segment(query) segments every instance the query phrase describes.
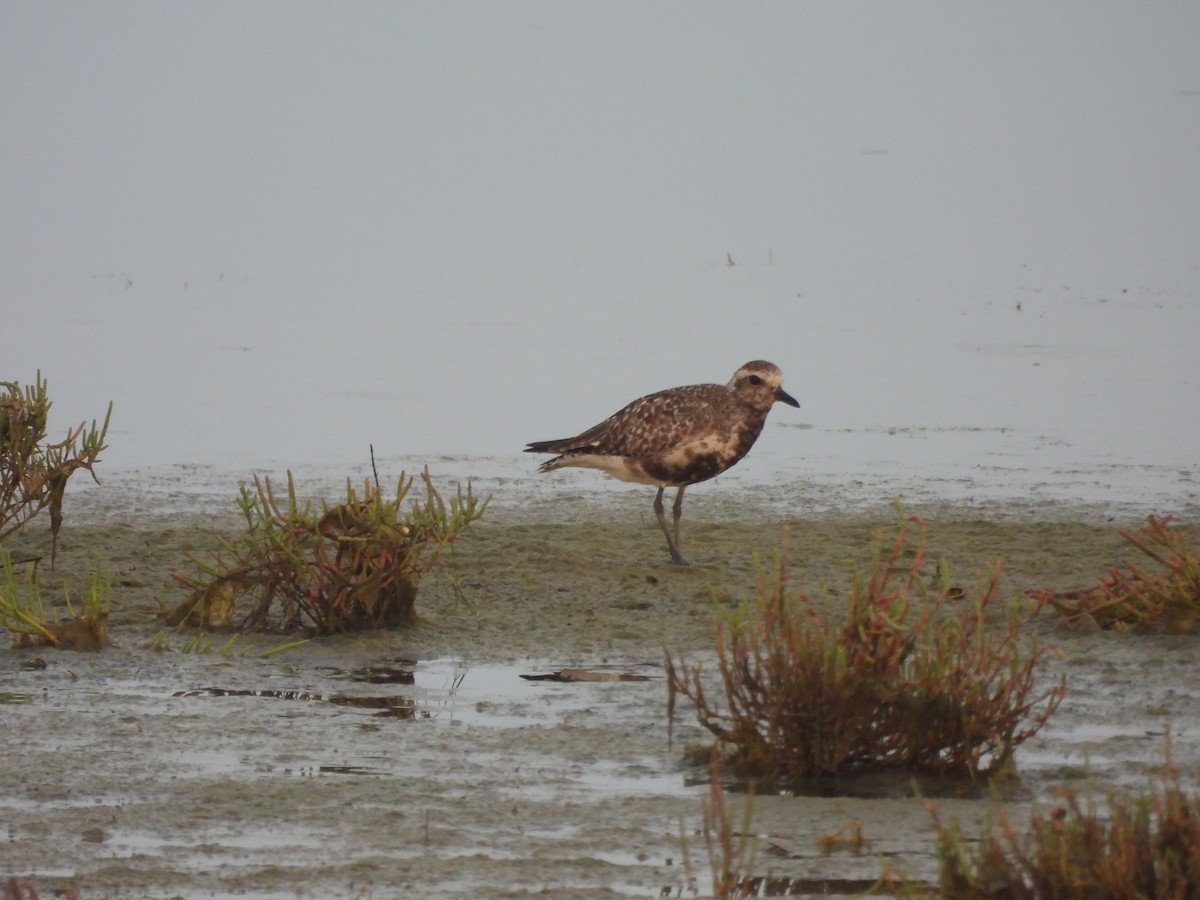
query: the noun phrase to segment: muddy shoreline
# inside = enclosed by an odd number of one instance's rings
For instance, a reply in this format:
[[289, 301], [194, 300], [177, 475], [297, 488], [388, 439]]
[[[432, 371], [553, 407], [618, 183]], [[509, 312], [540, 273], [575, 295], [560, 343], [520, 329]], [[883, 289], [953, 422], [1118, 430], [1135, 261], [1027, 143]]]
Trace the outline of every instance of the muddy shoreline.
[[[230, 515], [142, 516], [135, 497], [97, 522], [66, 522], [56, 570], [41, 566], [44, 596], [53, 604], [99, 559], [113, 578], [112, 647], [96, 654], [15, 650], [0, 636], [0, 708], [6, 728], [3, 874], [31, 878], [45, 895], [73, 883], [82, 897], [516, 897], [688, 896], [693, 883], [703, 892], [709, 866], [698, 830], [704, 791], [684, 762], [684, 748], [704, 737], [685, 713], [676, 717], [676, 746], [667, 747], [663, 647], [703, 662], [711, 651], [713, 605], [749, 596], [756, 566], [786, 543], [797, 583], [835, 599], [853, 568], [866, 566], [873, 535], [895, 522], [892, 508], [791, 519], [759, 513], [730, 493], [689, 510], [684, 545], [698, 565], [682, 571], [665, 566], [661, 537], [639, 501], [606, 504], [590, 522], [587, 504], [542, 517], [497, 495], [486, 515], [455, 547], [445, 572], [422, 582], [418, 627], [400, 632], [324, 639], [267, 659], [255, 655], [274, 639], [242, 637], [228, 653], [183, 653], [186, 635], [163, 632], [155, 610], [181, 599], [169, 573], [212, 544], [211, 531], [237, 528]], [[1048, 727], [1018, 752], [1022, 804], [1046, 799], [1056, 786], [1080, 784], [1090, 770], [1099, 783], [1141, 787], [1162, 758], [1162, 732], [1171, 728], [1175, 760], [1186, 771], [1200, 763], [1200, 683], [1193, 639], [1150, 635], [1127, 638], [1073, 633], [1047, 619], [1038, 628], [1061, 649], [1045, 677], [1066, 671], [1070, 695]], [[819, 881], [833, 891], [878, 876], [883, 859], [919, 879], [935, 872], [928, 818], [916, 801], [899, 793], [881, 797], [757, 797], [752, 808], [759, 874]], [[1004, 560], [1003, 591], [1089, 585], [1108, 564], [1129, 555], [1116, 529], [1140, 524], [1136, 517], [1106, 523], [1065, 505], [1057, 518], [946, 504], [924, 507], [931, 556], [948, 559], [956, 580], [970, 585], [982, 566]], [[580, 684], [529, 682], [519, 676], [565, 667], [641, 674], [645, 681]], [[821, 852], [817, 841], [859, 820], [869, 844], [862, 851]], [[40, 524], [5, 546], [15, 555], [48, 551], [48, 536]], [[982, 800], [945, 799], [944, 814], [972, 823], [987, 811]], [[692, 870], [685, 865], [680, 831], [688, 836]], [[33, 655], [46, 659], [44, 670], [23, 667]]]

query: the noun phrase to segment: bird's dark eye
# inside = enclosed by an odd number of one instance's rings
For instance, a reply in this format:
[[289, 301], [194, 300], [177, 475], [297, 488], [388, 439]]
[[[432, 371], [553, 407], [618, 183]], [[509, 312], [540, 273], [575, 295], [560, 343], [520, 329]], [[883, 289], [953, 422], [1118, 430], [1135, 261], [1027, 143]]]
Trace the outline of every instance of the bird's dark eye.
[[759, 385], [764, 384], [762, 380], [759, 376], [755, 375], [751, 375], [749, 378], [749, 382], [753, 385]]

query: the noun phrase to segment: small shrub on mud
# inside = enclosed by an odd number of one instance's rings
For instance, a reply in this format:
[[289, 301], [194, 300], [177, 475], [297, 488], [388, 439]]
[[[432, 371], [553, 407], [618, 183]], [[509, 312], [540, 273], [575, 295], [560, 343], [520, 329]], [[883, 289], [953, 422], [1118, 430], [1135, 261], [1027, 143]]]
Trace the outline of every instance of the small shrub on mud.
[[96, 571], [88, 577], [86, 588], [78, 607], [73, 603], [69, 592], [64, 595], [68, 618], [61, 619], [46, 610], [34, 567], [28, 567], [24, 584], [18, 583], [9, 555], [0, 549], [0, 626], [11, 633], [14, 647], [49, 646], [70, 650], [99, 650], [108, 644], [107, 624], [111, 594], [110, 582], [103, 573]]
[[[819, 611], [808, 595], [791, 589], [784, 551], [774, 572], [760, 574], [753, 601], [718, 616], [717, 662], [725, 699], [723, 707], [710, 701], [700, 669], [666, 655], [669, 717], [680, 695], [693, 703], [700, 723], [714, 735], [728, 762], [743, 775], [783, 788], [802, 789], [810, 778], [890, 769], [942, 775], [992, 775], [1008, 762], [1015, 748], [1038, 731], [1051, 716], [1065, 692], [1062, 685], [1038, 689], [1034, 668], [1046, 650], [1020, 633], [1033, 614], [1009, 605], [1003, 627], [989, 630], [984, 621], [997, 601], [999, 569], [994, 570], [979, 599], [948, 608], [949, 587], [934, 594], [919, 578], [925, 547], [923, 522], [914, 518], [901, 521], [892, 544], [876, 548], [869, 578], [855, 578], [841, 622]], [[919, 540], [911, 553], [906, 547], [909, 525], [915, 526]]]
[[35, 384], [24, 388], [15, 382], [0, 382], [0, 541], [22, 528], [43, 509], [49, 508], [53, 541], [52, 556], [56, 555], [58, 535], [62, 520], [62, 507], [67, 481], [78, 469], [85, 469], [95, 478], [94, 466], [105, 447], [105, 438], [112, 410], [111, 404], [101, 427], [80, 425], [70, 430], [61, 442], [46, 443], [48, 413], [52, 404], [47, 395], [47, 382], [38, 374]]
[[255, 479], [254, 491], [243, 486], [238, 502], [248, 528], [234, 541], [223, 539], [209, 562], [189, 554], [200, 575], [171, 574], [191, 594], [185, 602], [167, 614], [167, 623], [215, 628], [272, 629], [325, 634], [391, 627], [410, 623], [415, 617], [415, 601], [420, 577], [432, 569], [448, 545], [484, 512], [487, 500], [480, 502], [469, 487], [446, 502], [434, 488], [427, 469], [422, 476], [426, 498], [404, 506], [414, 480], [401, 475], [394, 496], [385, 498], [377, 484], [365, 482], [361, 498], [348, 481], [346, 503], [301, 506], [289, 471], [287, 508], [281, 508], [268, 479]]
[[1074, 624], [1086, 623], [1105, 630], [1129, 631], [1161, 625], [1176, 633], [1191, 633], [1200, 625], [1200, 558], [1188, 545], [1187, 533], [1181, 528], [1171, 526], [1171, 517], [1149, 516], [1146, 525], [1136, 533], [1121, 531], [1121, 537], [1162, 568], [1152, 572], [1133, 562], [1110, 566], [1106, 574], [1091, 588], [1059, 592], [1043, 588], [1030, 591], [1029, 595], [1042, 603], [1048, 602], [1061, 617]]
[[1178, 773], [1168, 759], [1158, 775], [1158, 788], [1150, 793], [1125, 797], [1109, 791], [1102, 809], [1090, 795], [1082, 798], [1070, 788], [1059, 791], [1061, 804], [1031, 813], [1028, 832], [1017, 832], [1001, 808], [979, 842], [964, 840], [956, 824], [944, 825], [932, 804], [928, 805], [937, 832], [942, 896], [978, 900], [989, 898], [1088, 900], [1095, 898], [1192, 898], [1200, 896], [1200, 800], [1180, 787]]

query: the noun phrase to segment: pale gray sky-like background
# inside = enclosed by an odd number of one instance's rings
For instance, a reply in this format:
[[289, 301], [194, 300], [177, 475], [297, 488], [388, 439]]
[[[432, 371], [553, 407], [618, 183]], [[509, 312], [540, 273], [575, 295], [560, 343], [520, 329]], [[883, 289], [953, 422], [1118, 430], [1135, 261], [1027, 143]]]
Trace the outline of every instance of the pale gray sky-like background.
[[1030, 492], [1060, 476], [1094, 499], [1197, 502], [1200, 358], [1200, 5], [1190, 2], [830, 3], [114, 3], [4, 3], [0, 18], [0, 379], [49, 378], [57, 431], [116, 405], [105, 466], [117, 470], [196, 464], [226, 468], [363, 464], [369, 442], [390, 461], [459, 458], [459, 468], [532, 472], [523, 443], [579, 432], [641, 394], [676, 384], [725, 380], [749, 358], [776, 361], [803, 409], [777, 408], [759, 445], [736, 472], [749, 483], [943, 480]]

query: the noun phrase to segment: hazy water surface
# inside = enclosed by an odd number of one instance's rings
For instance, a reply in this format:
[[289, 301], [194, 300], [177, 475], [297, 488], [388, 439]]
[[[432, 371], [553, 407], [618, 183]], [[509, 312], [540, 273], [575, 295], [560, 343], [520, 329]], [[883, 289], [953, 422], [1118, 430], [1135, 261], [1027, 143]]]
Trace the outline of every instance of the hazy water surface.
[[[8, 137], [0, 147], [0, 379], [49, 377], [57, 430], [116, 406], [104, 469], [115, 473], [195, 465], [219, 474], [307, 467], [338, 473], [366, 465], [369, 443], [392, 469], [450, 457], [443, 470], [525, 484], [537, 460], [519, 455], [524, 442], [573, 434], [642, 394], [676, 384], [725, 380], [745, 360], [776, 361], [803, 408], [777, 408], [757, 448], [723, 483], [856, 491], [871, 498], [899, 491], [972, 498], [1042, 496], [1178, 510], [1197, 504], [1200, 253], [1200, 9], [1192, 5], [905, 4], [904, 9], [834, 3], [745, 7], [526, 4], [494, 6], [289, 6], [141, 6], [7, 6], [0, 14], [0, 105]], [[570, 489], [601, 489], [598, 474], [559, 473]]]

